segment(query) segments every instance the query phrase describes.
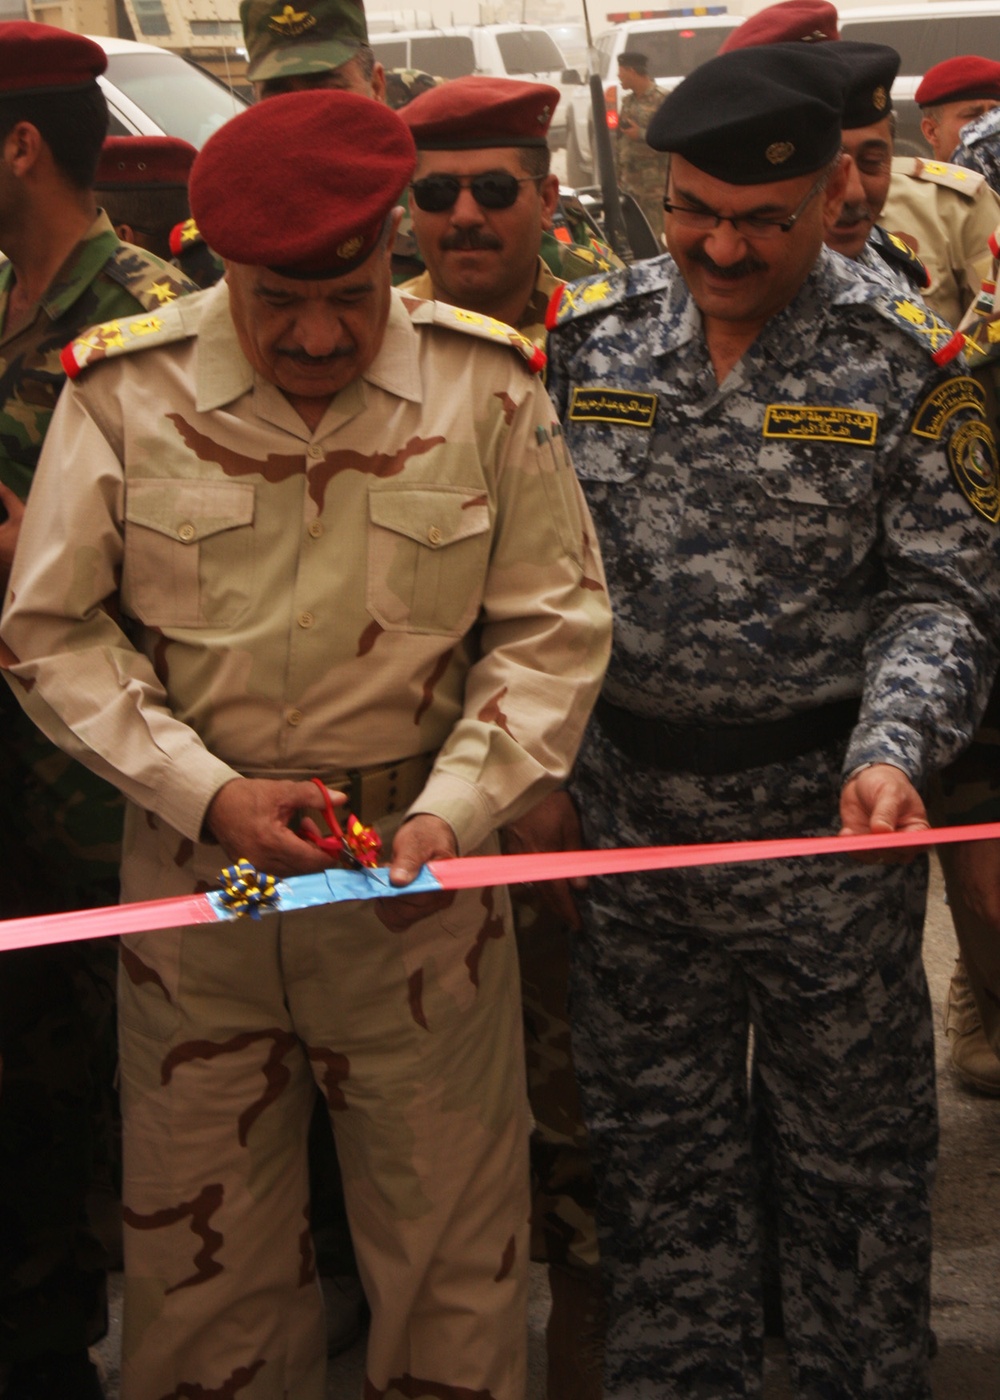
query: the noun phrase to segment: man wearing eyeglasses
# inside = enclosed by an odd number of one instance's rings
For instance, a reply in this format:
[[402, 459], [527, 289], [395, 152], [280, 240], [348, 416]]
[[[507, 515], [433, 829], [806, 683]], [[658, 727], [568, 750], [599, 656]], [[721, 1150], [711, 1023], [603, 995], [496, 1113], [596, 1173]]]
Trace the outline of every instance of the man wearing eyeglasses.
[[413, 134], [419, 159], [409, 199], [413, 229], [426, 272], [402, 284], [399, 290], [442, 301], [506, 322], [542, 346], [545, 338], [544, 313], [555, 291], [564, 282], [608, 267], [589, 249], [560, 243], [559, 277], [540, 255], [544, 234], [552, 229], [559, 198], [559, 178], [551, 172], [547, 133], [560, 95], [557, 88], [542, 84], [473, 76], [454, 80], [417, 97], [400, 112]]
[[[665, 224], [670, 256], [566, 288], [551, 314], [549, 382], [603, 547], [616, 623], [611, 665], [573, 779], [585, 840], [603, 846], [915, 830], [927, 826], [920, 785], [972, 737], [995, 663], [1000, 574], [998, 460], [977, 387], [958, 366], [934, 363], [953, 333], [922, 306], [823, 247], [845, 196], [840, 122], [846, 70], [809, 44], [783, 44], [722, 54], [681, 82], [649, 127], [650, 144], [671, 153]], [[930, 1191], [936, 1147], [932, 1025], [920, 957], [925, 864], [846, 858], [703, 867], [600, 884], [585, 907], [574, 972], [574, 1043], [597, 1176], [600, 1247], [609, 1307], [605, 1384], [607, 1398], [759, 1395], [762, 1360], [760, 1249], [747, 1091], [750, 1030], [775, 1169], [785, 1326], [796, 1393], [833, 1400], [929, 1400]]]

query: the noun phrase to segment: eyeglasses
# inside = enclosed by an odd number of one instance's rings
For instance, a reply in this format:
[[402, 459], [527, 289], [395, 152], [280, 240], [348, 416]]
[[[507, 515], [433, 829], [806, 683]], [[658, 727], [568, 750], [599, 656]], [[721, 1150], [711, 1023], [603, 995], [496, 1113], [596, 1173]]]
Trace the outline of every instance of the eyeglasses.
[[725, 216], [708, 209], [695, 209], [674, 203], [668, 197], [663, 200], [663, 208], [675, 218], [680, 226], [708, 232], [715, 229], [725, 222], [730, 222], [736, 232], [758, 239], [774, 238], [780, 233], [789, 233], [810, 203], [823, 188], [826, 182], [825, 172], [811, 188], [797, 207], [787, 218], [780, 220], [759, 217], [755, 215]]
[[538, 183], [543, 177], [518, 177], [507, 171], [493, 171], [462, 178], [448, 174], [434, 174], [414, 181], [411, 186], [414, 201], [419, 209], [425, 212], [443, 212], [453, 207], [462, 189], [470, 190], [475, 200], [483, 209], [498, 210], [509, 208], [517, 201], [520, 185], [527, 183]]

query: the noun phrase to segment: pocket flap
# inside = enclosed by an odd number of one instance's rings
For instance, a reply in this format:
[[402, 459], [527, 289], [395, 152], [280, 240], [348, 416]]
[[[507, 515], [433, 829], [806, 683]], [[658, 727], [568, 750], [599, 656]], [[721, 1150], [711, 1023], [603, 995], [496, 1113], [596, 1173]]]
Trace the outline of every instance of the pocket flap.
[[442, 487], [437, 489], [419, 488], [404, 488], [372, 491], [369, 496], [369, 512], [371, 522], [432, 548], [444, 546], [485, 532], [490, 527], [487, 493], [463, 488]]
[[252, 524], [254, 516], [255, 488], [254, 483], [223, 481], [199, 481], [170, 478], [130, 480], [127, 487], [125, 507], [126, 520], [131, 524], [148, 528], [183, 543], [193, 543], [229, 529]]

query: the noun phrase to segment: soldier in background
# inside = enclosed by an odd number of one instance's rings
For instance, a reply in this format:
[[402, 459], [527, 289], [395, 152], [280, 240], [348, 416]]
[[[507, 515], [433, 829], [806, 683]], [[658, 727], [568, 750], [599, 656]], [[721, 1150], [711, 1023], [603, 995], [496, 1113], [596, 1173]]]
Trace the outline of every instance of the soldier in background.
[[240, 15], [248, 58], [247, 78], [251, 81], [256, 100], [295, 90], [324, 89], [348, 91], [386, 101], [385, 73], [368, 42], [365, 10], [360, 0], [310, 0], [293, 7], [280, 0], [241, 0]]
[[946, 60], [930, 68], [924, 75], [913, 97], [922, 110], [921, 130], [937, 161], [949, 163], [960, 146], [962, 129], [976, 122], [988, 112], [1000, 106], [1000, 62], [977, 55], [963, 55]]
[[633, 50], [621, 53], [618, 62], [618, 85], [628, 94], [621, 103], [615, 148], [616, 171], [620, 190], [635, 197], [660, 247], [663, 242], [663, 217], [662, 202], [665, 185], [667, 161], [663, 154], [652, 150], [646, 142], [646, 134], [650, 121], [666, 95], [648, 74], [648, 59], [644, 53]]
[[[86, 1350], [106, 1330], [105, 1246], [117, 1247], [113, 1225], [102, 1240], [95, 1229], [96, 1207], [117, 1194], [114, 1003], [116, 948], [108, 939], [5, 953], [0, 961], [0, 1376], [6, 1378], [5, 1400], [97, 1400], [102, 1391]], [[93, 41], [47, 26], [13, 21], [0, 27], [0, 245], [9, 259], [0, 268], [0, 495], [6, 516], [0, 527], [0, 572], [9, 571], [26, 498], [65, 374], [59, 355], [65, 345], [95, 323], [145, 312], [151, 321], [193, 285], [154, 256], [122, 242], [97, 206], [92, 185], [109, 118], [96, 77], [106, 69], [105, 52]], [[115, 789], [72, 761], [44, 738], [6, 690], [0, 697], [0, 844], [4, 854], [3, 917], [38, 914], [115, 903], [123, 805]]]
[[[671, 154], [666, 229], [671, 256], [566, 288], [549, 339], [549, 382], [603, 546], [616, 622], [611, 667], [572, 780], [586, 837], [600, 847], [926, 827], [917, 785], [971, 739], [996, 661], [1000, 495], [996, 449], [976, 394], [955, 366], [941, 371], [932, 360], [951, 329], [822, 245], [845, 192], [840, 129], [844, 70], [808, 44], [793, 43], [727, 53], [696, 70], [664, 101], [648, 137]], [[598, 1185], [601, 1257], [609, 1304], [605, 1392], [611, 1397], [759, 1394], [762, 1362], [757, 1183], [750, 1142], [746, 1070], [750, 1027], [776, 1162], [782, 1275], [793, 1389], [832, 1400], [929, 1400], [930, 1198], [936, 1143], [932, 1023], [920, 956], [927, 866], [842, 859], [673, 872], [599, 884], [574, 947], [574, 1040]]]
[[189, 174], [198, 150], [189, 143], [176, 137], [135, 135], [126, 137], [109, 136], [103, 145], [95, 178], [95, 194], [119, 237], [167, 261], [172, 257], [171, 235], [175, 227], [188, 219], [190, 213], [187, 190]]
[[957, 166], [980, 175], [987, 180], [992, 190], [1000, 194], [1000, 113], [994, 108], [961, 130], [958, 149], [953, 153], [953, 163]]

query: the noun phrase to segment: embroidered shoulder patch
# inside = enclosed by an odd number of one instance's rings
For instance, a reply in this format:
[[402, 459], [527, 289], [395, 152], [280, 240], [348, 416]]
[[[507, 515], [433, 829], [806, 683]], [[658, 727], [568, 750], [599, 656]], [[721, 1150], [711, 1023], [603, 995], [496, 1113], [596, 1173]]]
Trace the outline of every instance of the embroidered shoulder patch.
[[863, 446], [873, 446], [876, 440], [878, 425], [878, 414], [871, 411], [832, 407], [770, 404], [766, 407], [763, 429], [764, 438], [777, 438], [848, 442]]
[[930, 439], [939, 439], [949, 418], [960, 409], [971, 408], [981, 415], [985, 414], [986, 406], [985, 394], [977, 381], [967, 375], [945, 380], [933, 390], [918, 408], [910, 430], [913, 434]]
[[582, 422], [602, 422], [644, 428], [649, 428], [653, 425], [658, 398], [656, 394], [611, 388], [584, 388], [576, 387], [573, 391], [568, 414], [570, 420]]
[[553, 294], [547, 310], [545, 323], [548, 330], [576, 317], [599, 310], [620, 300], [623, 293], [624, 283], [620, 276], [613, 274], [586, 278], [566, 284]]
[[975, 419], [961, 424], [951, 436], [948, 443], [948, 458], [958, 486], [975, 511], [993, 524], [1000, 522], [1000, 464], [993, 435], [985, 422]]
[[916, 167], [913, 173], [918, 178], [953, 189], [971, 198], [977, 194], [985, 182], [985, 177], [979, 172], [971, 170], [949, 163], [917, 157], [915, 163]]

